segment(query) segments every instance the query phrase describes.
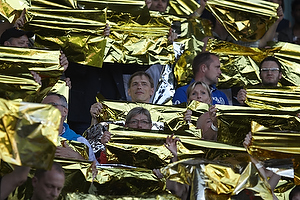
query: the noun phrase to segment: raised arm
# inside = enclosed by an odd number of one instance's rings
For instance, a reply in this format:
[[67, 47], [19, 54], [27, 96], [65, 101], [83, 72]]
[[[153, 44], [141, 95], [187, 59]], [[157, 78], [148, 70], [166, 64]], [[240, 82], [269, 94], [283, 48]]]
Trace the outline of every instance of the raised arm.
[[195, 10], [194, 13], [190, 16], [197, 18], [201, 16], [205, 8], [207, 0], [200, 0], [200, 7]]
[[23, 184], [27, 179], [28, 174], [30, 170], [30, 167], [22, 166], [16, 166], [13, 172], [12, 172], [8, 174], [4, 175], [1, 181], [0, 200], [3, 200], [7, 198], [9, 194], [15, 190], [15, 188]]
[[98, 120], [97, 119], [101, 112], [102, 112], [103, 106], [101, 103], [97, 102], [98, 103], [94, 103], [91, 107], [90, 110], [91, 118], [92, 116], [91, 125], [97, 124], [98, 122]]
[[283, 18], [284, 16], [283, 11], [281, 6], [279, 6], [277, 10], [277, 16], [279, 17], [274, 24], [270, 26], [270, 27], [263, 37], [260, 39], [259, 44], [259, 48], [264, 48], [266, 45], [268, 41], [272, 41], [275, 36], [276, 30], [278, 25]]
[[166, 143], [164, 143], [164, 146], [172, 153], [173, 157], [171, 160], [172, 162], [176, 162], [178, 160], [177, 153], [177, 142], [181, 140], [177, 137], [174, 137], [174, 134], [170, 135], [172, 136], [167, 136], [166, 141]]

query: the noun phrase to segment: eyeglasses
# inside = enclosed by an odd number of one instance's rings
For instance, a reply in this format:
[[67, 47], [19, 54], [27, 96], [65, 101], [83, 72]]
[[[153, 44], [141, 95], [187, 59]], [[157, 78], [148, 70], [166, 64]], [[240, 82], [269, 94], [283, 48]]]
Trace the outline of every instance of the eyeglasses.
[[270, 72], [268, 71], [272, 72], [279, 71], [279, 68], [261, 68], [261, 72]]
[[61, 104], [59, 104], [52, 102], [48, 102], [50, 103], [46, 103], [52, 105], [56, 107], [58, 106], [62, 106], [62, 107], [66, 108], [66, 106]]
[[128, 122], [129, 124], [134, 125], [134, 126], [139, 124], [143, 125], [147, 125], [151, 123], [152, 122], [150, 122], [147, 120], [132, 120]]

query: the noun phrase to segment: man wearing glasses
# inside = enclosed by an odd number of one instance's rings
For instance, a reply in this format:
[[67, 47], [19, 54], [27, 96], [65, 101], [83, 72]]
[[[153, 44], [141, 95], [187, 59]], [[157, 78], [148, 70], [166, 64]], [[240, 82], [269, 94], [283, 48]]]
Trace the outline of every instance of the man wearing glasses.
[[[260, 85], [263, 87], [277, 87], [278, 83], [282, 76], [282, 71], [280, 62], [274, 57], [268, 56], [270, 57], [266, 57], [261, 63], [260, 68], [260, 77], [262, 81], [262, 83], [258, 85]], [[237, 95], [237, 101], [238, 101], [240, 105], [245, 105], [246, 96], [247, 94], [246, 90], [242, 89], [240, 89]]]
[[[68, 106], [66, 98], [62, 95], [54, 93], [50, 93], [43, 99], [42, 103], [45, 104], [49, 104], [55, 106], [61, 113], [61, 121], [59, 129], [59, 135], [64, 138], [68, 140], [72, 140], [80, 142], [86, 144], [89, 149], [89, 160], [91, 161], [95, 161], [96, 159], [90, 144], [89, 143], [85, 138], [80, 135], [76, 134], [74, 131], [69, 128], [68, 124], [64, 122], [68, 114]], [[71, 158], [75, 159], [84, 160], [84, 158], [78, 153], [74, 151], [66, 144], [64, 144], [64, 147], [57, 147], [56, 151], [55, 156], [60, 157]]]

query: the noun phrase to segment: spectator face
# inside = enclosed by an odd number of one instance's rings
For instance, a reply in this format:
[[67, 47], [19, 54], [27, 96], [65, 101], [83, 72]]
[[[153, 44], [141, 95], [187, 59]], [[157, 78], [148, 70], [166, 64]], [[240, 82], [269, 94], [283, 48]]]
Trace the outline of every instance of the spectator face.
[[261, 66], [260, 78], [262, 79], [262, 83], [264, 86], [268, 86], [275, 87], [277, 86], [278, 82], [281, 78], [282, 74], [283, 73], [279, 72], [279, 68], [275, 61], [265, 61]]
[[204, 82], [209, 85], [213, 85], [218, 83], [218, 79], [222, 73], [220, 67], [220, 62], [218, 57], [213, 55], [211, 55], [211, 62], [209, 66], [205, 66], [204, 71]]
[[140, 129], [151, 130], [152, 126], [152, 124], [149, 120], [146, 115], [142, 114], [138, 114], [134, 116], [129, 120], [128, 124], [126, 124], [127, 127], [132, 128]]
[[163, 12], [165, 11], [168, 5], [168, 0], [152, 0], [151, 3], [152, 1], [150, 8], [149, 6], [149, 10]]
[[35, 177], [32, 180], [32, 184], [34, 189], [33, 192], [32, 200], [52, 200], [57, 199], [64, 185], [65, 177], [63, 173], [58, 172], [54, 169], [51, 170], [44, 173], [42, 177], [39, 178]]
[[55, 106], [56, 108], [60, 110], [62, 118], [62, 120], [64, 120], [68, 113], [68, 109], [63, 105], [59, 97], [55, 95], [49, 95], [51, 96], [47, 96], [43, 99], [42, 103], [45, 104], [49, 104]]
[[129, 96], [131, 96], [133, 102], [149, 103], [150, 101], [150, 99], [154, 92], [154, 88], [151, 88], [151, 85], [149, 80], [147, 76], [141, 75], [143, 76], [137, 76], [133, 77], [129, 88], [128, 91]]
[[28, 48], [29, 46], [29, 40], [27, 36], [28, 35], [24, 35], [18, 38], [11, 38], [7, 41], [4, 42], [4, 46], [19, 47]]
[[188, 102], [192, 100], [194, 100], [205, 103], [209, 104], [211, 103], [211, 99], [208, 93], [208, 92], [205, 87], [200, 84], [197, 84], [191, 92], [191, 94], [189, 96]]

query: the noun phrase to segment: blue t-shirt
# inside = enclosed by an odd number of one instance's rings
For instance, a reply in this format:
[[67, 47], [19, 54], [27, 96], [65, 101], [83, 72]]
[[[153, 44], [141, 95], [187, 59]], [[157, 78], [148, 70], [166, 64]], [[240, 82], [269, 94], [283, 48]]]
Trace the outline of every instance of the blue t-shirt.
[[[215, 85], [211, 85], [213, 86], [210, 86], [212, 98], [212, 103], [213, 105], [218, 104], [225, 105], [229, 105], [229, 103], [226, 94], [221, 91], [217, 89]], [[173, 103], [173, 105], [181, 104], [182, 103], [187, 102], [187, 89], [189, 85], [193, 82], [195, 81], [193, 79], [192, 82], [189, 84], [181, 87], [176, 90], [172, 101]]]
[[77, 141], [77, 137], [78, 138], [82, 136], [77, 134], [71, 129], [70, 129], [68, 124], [67, 123], [63, 123], [63, 125], [65, 129], [65, 132], [60, 136], [66, 138], [68, 140], [72, 140]]
[[70, 129], [69, 125], [67, 123], [63, 123], [64, 129], [65, 127], [65, 131], [61, 136], [61, 137], [66, 138], [68, 140], [72, 140], [77, 141], [86, 145], [89, 149], [89, 160], [91, 161], [95, 161], [96, 159], [92, 148], [90, 144], [85, 138], [80, 135], [76, 134], [72, 129]]

